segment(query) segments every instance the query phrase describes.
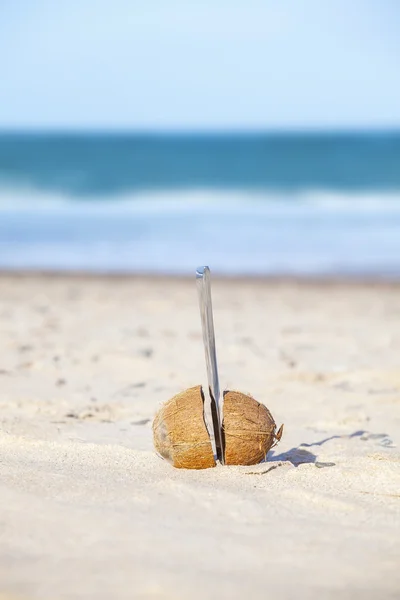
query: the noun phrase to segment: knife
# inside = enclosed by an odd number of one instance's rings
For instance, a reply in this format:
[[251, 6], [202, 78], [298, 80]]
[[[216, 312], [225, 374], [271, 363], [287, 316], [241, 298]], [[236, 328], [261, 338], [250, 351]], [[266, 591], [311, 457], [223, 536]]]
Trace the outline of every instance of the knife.
[[205, 394], [205, 400], [210, 409], [212, 420], [212, 434], [214, 438], [216, 457], [224, 465], [224, 451], [223, 447], [222, 420], [220, 397], [220, 392], [216, 352], [211, 292], [210, 271], [208, 266], [197, 267], [196, 274], [196, 280], [199, 302], [206, 364], [208, 384], [208, 399]]

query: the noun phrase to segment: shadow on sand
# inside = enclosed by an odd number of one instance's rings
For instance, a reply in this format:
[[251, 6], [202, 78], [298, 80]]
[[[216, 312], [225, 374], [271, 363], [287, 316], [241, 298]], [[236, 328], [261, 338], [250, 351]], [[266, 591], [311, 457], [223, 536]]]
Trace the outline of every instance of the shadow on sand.
[[349, 435], [334, 435], [312, 443], [301, 443], [297, 448], [292, 448], [286, 452], [278, 454], [273, 450], [268, 454], [268, 462], [289, 461], [296, 467], [300, 465], [300, 464], [313, 463], [320, 467], [327, 466], [334, 466], [334, 463], [323, 463], [317, 462], [317, 455], [306, 448], [319, 447], [332, 440], [337, 439], [347, 439], [358, 438], [363, 441], [368, 439], [379, 438], [385, 438], [387, 434], [371, 434], [370, 432], [363, 430], [359, 430]]

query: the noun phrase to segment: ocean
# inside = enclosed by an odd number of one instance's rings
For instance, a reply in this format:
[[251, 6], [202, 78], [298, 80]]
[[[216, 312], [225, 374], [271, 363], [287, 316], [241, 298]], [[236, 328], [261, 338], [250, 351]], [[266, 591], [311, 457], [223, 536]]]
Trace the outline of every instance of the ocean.
[[41, 134], [0, 134], [0, 270], [60, 270], [133, 273], [193, 274], [198, 265], [208, 264], [216, 274], [234, 275], [399, 277], [400, 273], [400, 132], [372, 133], [199, 134], [165, 135], [61, 133]]

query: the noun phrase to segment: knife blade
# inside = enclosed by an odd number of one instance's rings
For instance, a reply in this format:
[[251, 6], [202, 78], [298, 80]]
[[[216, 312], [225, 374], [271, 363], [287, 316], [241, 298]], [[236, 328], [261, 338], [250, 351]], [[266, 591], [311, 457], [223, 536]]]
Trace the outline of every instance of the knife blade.
[[215, 337], [213, 316], [211, 290], [210, 271], [208, 266], [197, 267], [196, 274], [196, 281], [199, 301], [206, 365], [209, 397], [204, 399], [209, 404], [212, 420], [212, 431], [217, 459], [224, 465], [224, 457], [222, 427], [221, 428], [222, 420], [219, 381], [216, 353]]

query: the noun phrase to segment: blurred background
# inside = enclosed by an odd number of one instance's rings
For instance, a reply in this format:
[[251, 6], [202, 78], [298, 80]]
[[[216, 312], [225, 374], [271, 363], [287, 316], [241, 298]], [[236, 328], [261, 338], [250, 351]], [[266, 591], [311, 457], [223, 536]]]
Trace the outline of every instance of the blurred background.
[[193, 273], [197, 264], [209, 264], [217, 273], [253, 275], [349, 275], [398, 276], [400, 272], [400, 3], [396, 0], [279, 0], [147, 0], [141, 3], [128, 0], [4, 1], [0, 5], [0, 268], [110, 272]]

